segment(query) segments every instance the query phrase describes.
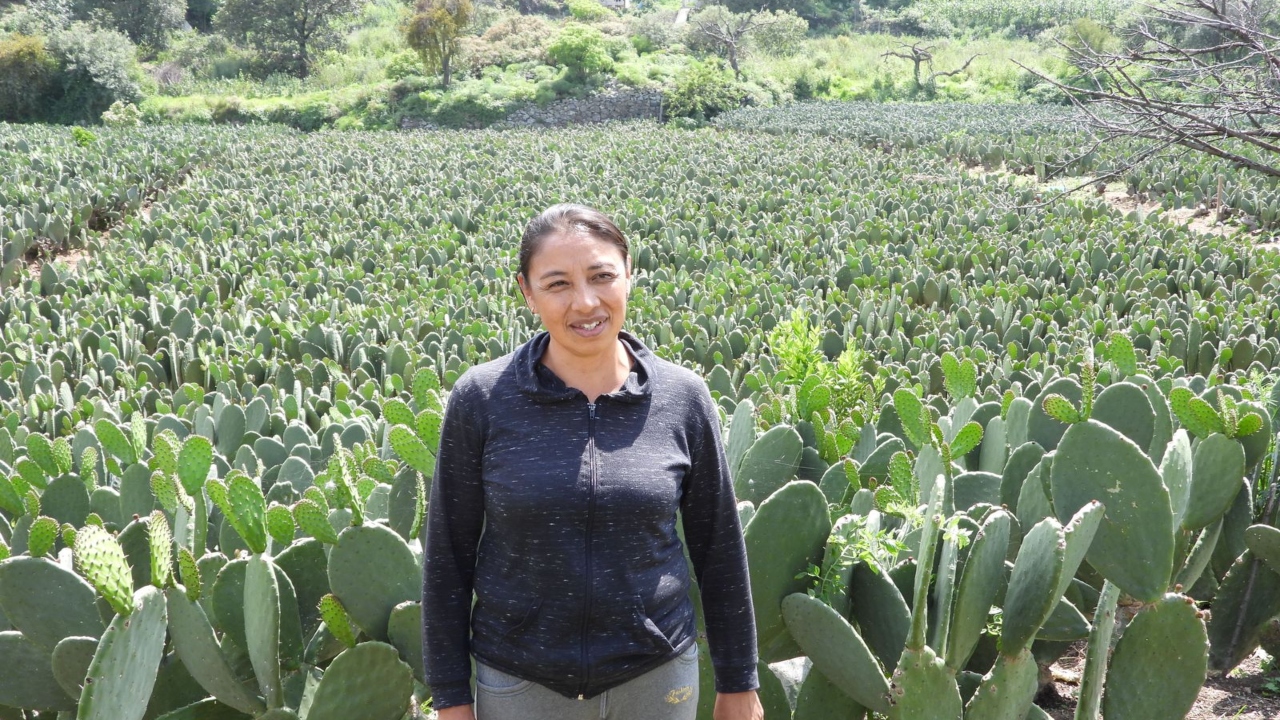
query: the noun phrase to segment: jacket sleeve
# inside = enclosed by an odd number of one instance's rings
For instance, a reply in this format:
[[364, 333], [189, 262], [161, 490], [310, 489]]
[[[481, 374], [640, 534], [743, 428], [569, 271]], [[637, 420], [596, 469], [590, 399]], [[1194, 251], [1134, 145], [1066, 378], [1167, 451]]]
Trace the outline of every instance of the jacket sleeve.
[[423, 610], [423, 647], [427, 685], [431, 688], [435, 710], [472, 703], [470, 647], [470, 627], [475, 565], [484, 516], [484, 502], [482, 484], [482, 456], [486, 432], [479, 394], [471, 392], [472, 385], [463, 378], [456, 384], [449, 398], [444, 414], [434, 476], [429, 495], [425, 536], [422, 604]]
[[685, 479], [681, 508], [685, 538], [700, 589], [717, 693], [742, 692], [758, 688], [756, 634], [745, 545], [737, 511], [732, 481], [722, 445], [718, 416], [707, 388], [699, 381], [691, 408], [689, 423], [689, 446], [692, 454], [690, 471]]

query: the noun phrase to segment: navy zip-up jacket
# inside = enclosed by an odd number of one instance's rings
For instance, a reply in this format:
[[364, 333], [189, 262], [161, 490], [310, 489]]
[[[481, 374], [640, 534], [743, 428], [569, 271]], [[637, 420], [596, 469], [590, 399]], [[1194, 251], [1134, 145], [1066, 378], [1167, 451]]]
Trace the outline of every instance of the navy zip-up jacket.
[[580, 391], [568, 387], [539, 362], [550, 338], [544, 331], [509, 355], [471, 368], [456, 382], [447, 403], [428, 511], [424, 558], [423, 633], [426, 674], [436, 709], [472, 703], [470, 654], [486, 664], [571, 697], [593, 697], [677, 656], [696, 640], [696, 621], [689, 595], [690, 578], [676, 526], [678, 510], [700, 589], [717, 692], [739, 692], [758, 688], [756, 641], [745, 549], [714, 405], [704, 382], [692, 372], [655, 356], [631, 334], [620, 333], [635, 362], [623, 388], [590, 404]]

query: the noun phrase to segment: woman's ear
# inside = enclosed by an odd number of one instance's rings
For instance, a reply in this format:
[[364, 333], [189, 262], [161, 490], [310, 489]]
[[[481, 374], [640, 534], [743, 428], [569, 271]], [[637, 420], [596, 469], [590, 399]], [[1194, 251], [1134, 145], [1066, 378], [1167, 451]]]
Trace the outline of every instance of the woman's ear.
[[517, 273], [517, 283], [527, 306], [534, 315], [538, 315], [535, 304], [532, 299], [524, 277], [522, 273]]

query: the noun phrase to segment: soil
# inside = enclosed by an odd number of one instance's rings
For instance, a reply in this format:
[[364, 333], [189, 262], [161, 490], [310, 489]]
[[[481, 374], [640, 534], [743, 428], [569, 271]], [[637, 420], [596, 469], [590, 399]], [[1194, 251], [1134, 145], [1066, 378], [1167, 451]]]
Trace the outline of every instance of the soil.
[[[1280, 717], [1280, 693], [1267, 690], [1268, 683], [1280, 685], [1280, 674], [1262, 670], [1267, 654], [1259, 649], [1225, 677], [1212, 677], [1207, 680], [1186, 720], [1275, 720]], [[1052, 689], [1046, 688], [1037, 699], [1037, 704], [1056, 720], [1074, 720], [1079, 678], [1084, 666], [1084, 643], [1079, 643], [1052, 668], [1055, 679]]]

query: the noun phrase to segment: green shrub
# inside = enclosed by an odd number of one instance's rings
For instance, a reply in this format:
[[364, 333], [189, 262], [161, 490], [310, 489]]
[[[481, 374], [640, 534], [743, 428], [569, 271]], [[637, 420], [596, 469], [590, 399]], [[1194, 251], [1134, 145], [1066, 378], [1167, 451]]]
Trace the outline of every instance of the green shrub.
[[542, 62], [546, 60], [546, 48], [555, 33], [555, 27], [539, 16], [512, 15], [496, 22], [486, 30], [480, 38], [465, 38], [464, 62], [471, 74], [477, 75], [486, 67], [505, 67], [515, 63]]
[[81, 147], [88, 147], [97, 141], [97, 136], [92, 132], [84, 128], [76, 126], [71, 128], [71, 134], [74, 142]]
[[674, 25], [675, 12], [661, 11], [630, 18], [629, 23], [630, 41], [638, 53], [643, 54], [666, 48], [678, 40], [680, 32]]
[[250, 59], [246, 53], [233, 45], [225, 36], [215, 33], [186, 32], [174, 34], [167, 50], [159, 55], [157, 59], [162, 62], [175, 64], [192, 76], [198, 78], [211, 78], [234, 77], [249, 66]]
[[604, 19], [613, 16], [613, 12], [596, 0], [566, 0], [565, 4], [574, 19], [584, 22], [591, 22]]
[[797, 54], [802, 47], [810, 24], [803, 18], [798, 16], [794, 10], [788, 10], [765, 14], [768, 23], [752, 31], [750, 39], [752, 48], [769, 55], [787, 57]]
[[385, 69], [386, 77], [391, 80], [400, 80], [412, 76], [422, 76], [424, 69], [420, 56], [412, 51], [403, 51], [392, 57]]
[[285, 103], [267, 112], [266, 119], [271, 122], [286, 124], [304, 131], [314, 131], [333, 125], [343, 114], [340, 108], [323, 98], [308, 98], [295, 103]]
[[97, 122], [103, 113], [116, 101], [137, 102], [142, 95], [137, 79], [140, 72], [137, 67], [134, 44], [124, 35], [114, 30], [104, 30], [78, 21], [50, 38], [49, 49], [62, 68], [60, 96], [52, 111], [53, 117], [64, 122]]
[[577, 75], [587, 75], [612, 69], [613, 61], [606, 48], [606, 42], [602, 33], [594, 28], [574, 23], [565, 26], [547, 48], [547, 54], [557, 64], [565, 67]]
[[125, 103], [121, 101], [115, 101], [108, 110], [104, 112], [101, 118], [103, 125], [110, 127], [136, 127], [142, 124], [142, 113], [137, 106], [132, 103]]
[[243, 124], [247, 119], [242, 109], [243, 101], [235, 96], [223, 96], [211, 99], [209, 103], [212, 121], [216, 124]]
[[507, 105], [484, 89], [483, 85], [467, 83], [459, 85], [454, 91], [444, 95], [434, 107], [433, 119], [443, 126], [457, 128], [485, 127], [506, 117], [508, 110]]
[[746, 94], [743, 88], [737, 83], [718, 58], [710, 58], [703, 62], [692, 62], [676, 76], [674, 88], [666, 93], [666, 114], [672, 117], [688, 117], [701, 121], [709, 120], [724, 111], [740, 107]]
[[46, 105], [58, 68], [56, 60], [48, 53], [43, 38], [23, 35], [13, 35], [0, 41], [0, 121], [20, 122], [38, 119], [46, 110]]
[[66, 28], [72, 21], [72, 8], [69, 0], [29, 0], [25, 4], [5, 9], [0, 17], [0, 32], [7, 32], [15, 34], [33, 36], [47, 36], [55, 32]]

